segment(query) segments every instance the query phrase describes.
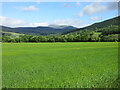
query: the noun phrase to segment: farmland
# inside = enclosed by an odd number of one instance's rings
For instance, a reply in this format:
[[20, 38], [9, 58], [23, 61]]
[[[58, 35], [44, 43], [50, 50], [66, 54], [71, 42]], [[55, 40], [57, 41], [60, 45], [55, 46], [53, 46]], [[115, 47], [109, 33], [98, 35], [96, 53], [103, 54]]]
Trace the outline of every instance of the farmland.
[[3, 88], [94, 88], [110, 88], [117, 87], [116, 84], [116, 80], [118, 76], [118, 42], [79, 42], [73, 43], [75, 42], [71, 43], [3, 43], [2, 48], [3, 49], [2, 54], [2, 59], [3, 57], [2, 64], [2, 78]]

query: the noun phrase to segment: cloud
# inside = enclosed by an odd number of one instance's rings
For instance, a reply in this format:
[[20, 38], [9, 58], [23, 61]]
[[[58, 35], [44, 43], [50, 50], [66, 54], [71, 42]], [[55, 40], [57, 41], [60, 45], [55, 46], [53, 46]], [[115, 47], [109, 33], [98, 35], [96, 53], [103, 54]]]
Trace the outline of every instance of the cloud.
[[35, 0], [35, 2], [37, 2], [38, 6], [41, 2], [41, 0]]
[[50, 24], [63, 25], [73, 26], [78, 27], [83, 27], [84, 26], [84, 22], [80, 20], [76, 19], [75, 20], [71, 19], [67, 19], [65, 20], [55, 20], [51, 22], [50, 23]]
[[65, 8], [66, 7], [80, 7], [80, 2], [76, 2], [75, 5], [71, 5], [70, 3], [65, 3], [63, 4]]
[[66, 3], [65, 2], [64, 7], [72, 7], [70, 4]]
[[2, 2], [33, 2], [37, 1], [44, 2], [73, 2], [77, 1], [82, 2], [118, 2], [120, 0], [2, 0]]
[[119, 2], [120, 0], [2, 0], [2, 2]]
[[107, 11], [114, 10], [118, 9], [118, 5], [117, 2], [110, 2], [106, 4], [104, 4], [100, 2], [95, 2], [93, 3], [88, 5], [83, 8], [82, 11], [77, 15], [82, 16], [84, 15], [82, 14], [86, 15], [90, 15], [98, 13], [106, 12]]
[[97, 2], [98, 3], [95, 3], [88, 5], [83, 9], [83, 13], [89, 15], [96, 13], [102, 12], [107, 9], [106, 6], [104, 6]]
[[26, 11], [34, 11], [38, 10], [38, 8], [34, 6], [30, 6], [26, 7], [20, 7], [21, 10]]
[[50, 24], [46, 23], [33, 23], [34, 26], [48, 26]]
[[76, 19], [72, 20], [74, 19], [59, 20], [55, 20], [47, 23], [48, 22], [34, 22], [36, 23], [27, 22], [23, 20], [12, 18], [7, 17], [3, 16], [0, 16], [0, 25], [11, 27], [32, 27], [43, 26], [47, 26], [51, 24], [60, 25], [66, 25], [78, 27], [82, 27], [85, 26], [84, 22], [80, 20]]
[[109, 2], [108, 5], [107, 9], [110, 10], [114, 10], [118, 9], [118, 3], [116, 2]]
[[47, 26], [49, 24], [47, 23], [30, 23], [23, 20], [16, 19], [2, 16], [0, 16], [0, 25], [11, 27], [30, 27], [43, 26]]
[[77, 4], [79, 7], [80, 3], [81, 2], [76, 2], [76, 6]]
[[104, 18], [95, 16], [90, 18], [90, 19], [94, 21], [104, 20], [102, 19]]
[[2, 16], [0, 16], [0, 22], [1, 20], [0, 24], [2, 25], [15, 27], [13, 26], [21, 26], [28, 25], [28, 23], [22, 20], [11, 18], [6, 17]]
[[78, 13], [78, 16], [82, 17], [83, 16], [83, 12], [79, 12], [81, 13]]

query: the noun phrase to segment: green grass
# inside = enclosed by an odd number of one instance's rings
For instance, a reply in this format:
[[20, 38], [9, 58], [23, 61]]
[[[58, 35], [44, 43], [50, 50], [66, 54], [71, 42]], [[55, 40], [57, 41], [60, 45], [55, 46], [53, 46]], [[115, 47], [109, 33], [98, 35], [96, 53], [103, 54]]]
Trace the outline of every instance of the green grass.
[[3, 43], [3, 55], [2, 53], [3, 63], [3, 79], [2, 84], [3, 82], [3, 88], [55, 88], [93, 88], [91, 87], [98, 88], [109, 88], [118, 87], [114, 84], [116, 84], [116, 80], [118, 76], [118, 66], [117, 68], [118, 62], [118, 43], [116, 42], [82, 42], [78, 43]]

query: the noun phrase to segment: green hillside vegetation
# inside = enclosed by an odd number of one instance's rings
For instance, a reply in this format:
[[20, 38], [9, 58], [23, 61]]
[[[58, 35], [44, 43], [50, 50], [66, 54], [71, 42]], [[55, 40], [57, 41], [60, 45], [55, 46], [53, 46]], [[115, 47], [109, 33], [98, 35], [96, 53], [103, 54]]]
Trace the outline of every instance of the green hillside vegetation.
[[94, 30], [107, 27], [115, 25], [116, 26], [120, 25], [120, 21], [119, 23], [120, 19], [120, 16], [116, 17], [115, 17], [111, 19], [110, 19], [100, 22], [93, 24], [89, 26], [87, 26], [83, 28], [78, 29], [64, 33], [63, 34], [71, 33], [82, 30]]
[[4, 26], [1, 26], [2, 30], [2, 31], [6, 32], [10, 32], [23, 34], [34, 35], [44, 35], [57, 34], [61, 34], [69, 31], [73, 31], [73, 30], [77, 28], [72, 26], [67, 26], [63, 25], [61, 26], [54, 27], [56, 26], [52, 27], [51, 26], [45, 27], [40, 26], [38, 27], [22, 27], [12, 28]]
[[12, 38], [9, 36], [4, 36], [3, 34], [3, 39], [2, 37], [3, 42], [101, 42], [105, 41], [109, 42], [112, 41], [110, 42], [115, 41], [120, 41], [120, 37], [119, 36], [120, 32], [118, 30], [118, 25], [112, 25], [114, 26], [110, 26], [103, 28], [99, 28], [101, 29], [96, 28], [94, 31], [94, 29], [88, 30], [87, 29], [78, 31], [71, 33], [70, 33], [63, 35], [53, 35], [41, 36], [25, 35], [18, 37]]
[[18, 37], [25, 35], [23, 34], [11, 32], [6, 32], [2, 31], [2, 35], [5, 36]]

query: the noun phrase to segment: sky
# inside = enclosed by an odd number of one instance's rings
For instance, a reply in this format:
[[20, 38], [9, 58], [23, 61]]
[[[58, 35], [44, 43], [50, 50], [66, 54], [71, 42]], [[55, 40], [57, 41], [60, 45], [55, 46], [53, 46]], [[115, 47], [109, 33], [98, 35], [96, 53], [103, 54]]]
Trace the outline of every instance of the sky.
[[2, 8], [2, 14], [0, 14], [0, 25], [2, 25], [10, 27], [32, 27], [43, 26], [47, 26], [52, 24], [59, 25], [68, 25], [80, 28], [90, 25], [94, 23], [103, 21], [117, 16], [118, 14], [118, 3], [116, 2], [2, 2], [2, 4], [0, 4], [0, 8]]

